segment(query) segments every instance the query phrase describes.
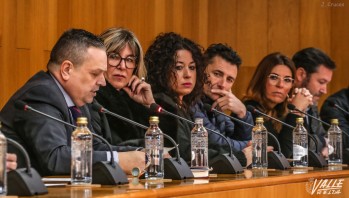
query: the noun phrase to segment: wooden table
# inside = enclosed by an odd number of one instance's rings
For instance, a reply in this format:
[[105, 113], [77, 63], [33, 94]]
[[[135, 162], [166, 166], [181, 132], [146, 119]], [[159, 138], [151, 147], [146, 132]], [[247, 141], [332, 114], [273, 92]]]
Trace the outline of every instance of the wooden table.
[[[101, 186], [79, 187], [64, 186], [58, 187], [48, 187], [49, 194], [38, 196], [43, 198], [50, 197], [75, 197], [79, 198], [84, 197], [154, 197], [195, 197], [199, 198], [208, 197], [236, 197], [240, 198], [249, 197], [259, 197], [263, 198], [282, 197], [290, 198], [307, 197], [315, 198], [316, 197], [349, 197], [349, 167], [329, 167], [321, 169], [295, 169], [280, 171], [282, 170], [256, 170], [258, 171], [246, 170], [243, 174], [229, 175], [216, 175], [216, 177], [211, 177], [207, 179], [191, 179], [180, 181], [172, 181], [166, 180], [162, 182], [154, 183], [149, 183], [130, 178], [130, 183], [126, 185], [112, 186]], [[315, 189], [313, 196], [311, 192], [317, 184], [324, 182], [327, 178], [327, 184], [336, 186], [342, 186], [339, 190], [330, 192], [341, 192], [336, 195], [318, 195], [317, 193], [324, 190]], [[329, 185], [321, 185], [325, 187]]]

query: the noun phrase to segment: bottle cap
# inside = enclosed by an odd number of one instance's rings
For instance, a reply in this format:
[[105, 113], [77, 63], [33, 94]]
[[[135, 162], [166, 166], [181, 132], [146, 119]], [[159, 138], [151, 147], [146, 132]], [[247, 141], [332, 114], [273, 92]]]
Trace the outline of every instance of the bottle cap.
[[77, 124], [87, 124], [88, 122], [86, 117], [78, 117], [77, 120]]
[[203, 118], [195, 118], [195, 123], [198, 124], [203, 124]]
[[159, 117], [157, 116], [150, 116], [149, 121], [150, 122], [154, 122], [159, 123]]
[[[331, 124], [339, 124], [339, 123], [338, 119], [331, 119]], [[1, 128], [1, 124], [0, 122], [0, 126]]]
[[256, 123], [263, 123], [264, 122], [263, 117], [257, 117], [256, 119]]
[[302, 117], [298, 117], [297, 119], [296, 117], [296, 123], [304, 123], [304, 119]]

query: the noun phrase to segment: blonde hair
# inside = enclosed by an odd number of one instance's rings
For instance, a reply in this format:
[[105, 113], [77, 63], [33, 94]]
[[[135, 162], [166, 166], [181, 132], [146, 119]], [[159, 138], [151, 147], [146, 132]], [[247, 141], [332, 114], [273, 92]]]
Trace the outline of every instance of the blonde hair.
[[146, 69], [144, 65], [143, 55], [143, 51], [140, 43], [134, 33], [127, 29], [123, 28], [111, 28], [106, 30], [99, 36], [103, 41], [105, 46], [107, 54], [108, 54], [112, 52], [119, 52], [127, 45], [129, 45], [134, 54], [137, 58], [136, 63], [137, 67], [134, 71], [134, 75], [138, 76], [139, 78], [144, 77], [146, 77], [147, 73]]

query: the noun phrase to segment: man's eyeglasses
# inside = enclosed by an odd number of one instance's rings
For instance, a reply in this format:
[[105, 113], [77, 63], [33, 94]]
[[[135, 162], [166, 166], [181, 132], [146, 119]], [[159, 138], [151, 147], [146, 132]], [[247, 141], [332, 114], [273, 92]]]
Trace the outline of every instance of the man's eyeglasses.
[[131, 55], [124, 58], [119, 55], [120, 54], [114, 53], [109, 53], [107, 57], [108, 59], [108, 64], [113, 67], [117, 67], [120, 66], [121, 62], [124, 61], [127, 69], [132, 69], [136, 68], [136, 63], [137, 57]]
[[[271, 85], [276, 85], [280, 82], [281, 78], [279, 75], [275, 74], [271, 73], [273, 74], [269, 74], [268, 77], [269, 81]], [[292, 85], [294, 81], [294, 79], [290, 77], [285, 77], [282, 79], [284, 84], [288, 86], [292, 86]]]

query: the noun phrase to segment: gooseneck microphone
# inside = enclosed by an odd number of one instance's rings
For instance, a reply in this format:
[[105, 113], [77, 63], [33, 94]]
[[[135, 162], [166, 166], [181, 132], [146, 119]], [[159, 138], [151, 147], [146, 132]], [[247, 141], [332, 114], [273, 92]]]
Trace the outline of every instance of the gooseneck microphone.
[[[169, 115], [176, 118], [184, 121], [193, 125], [196, 124], [192, 121], [187, 119], [170, 112], [169, 112], [164, 109], [159, 105], [155, 103], [152, 103], [150, 106], [150, 111], [157, 113], [162, 113], [168, 115]], [[232, 146], [228, 139], [224, 136], [216, 131], [213, 130], [208, 128], [204, 127], [206, 130], [218, 135], [219, 136], [223, 137], [229, 146], [229, 156], [232, 156], [233, 154], [232, 150]]]
[[217, 110], [218, 109], [212, 108], [212, 106], [206, 103], [204, 104], [204, 108], [207, 112], [211, 112], [211, 111], [215, 113], [223, 115], [230, 118], [231, 119], [235, 121], [243, 124], [246, 125], [253, 127], [255, 126], [251, 124], [238, 119], [238, 118], [233, 117], [222, 112]]
[[6, 138], [8, 143], [15, 147], [24, 157], [25, 158], [26, 168], [20, 168], [13, 170], [10, 171], [6, 174], [8, 175], [7, 182], [8, 189], [7, 195], [28, 196], [39, 195], [48, 193], [48, 191], [43, 182], [41, 177], [35, 169], [31, 167], [31, 164], [29, 156], [25, 149], [18, 143], [10, 138]]
[[64, 121], [50, 115], [44, 113], [35, 109], [28, 105], [23, 101], [22, 100], [19, 100], [15, 101], [14, 105], [17, 109], [27, 111], [32, 111], [39, 114], [44, 116], [61, 123], [68, 126], [75, 128], [76, 128], [76, 126]]
[[[315, 137], [308, 133], [307, 132], [308, 137], [309, 137], [314, 141], [316, 149], [315, 148], [315, 152], [308, 149], [309, 165], [315, 167], [322, 167], [320, 168], [327, 166], [327, 164], [323, 156], [318, 154], [317, 147], [318, 143]], [[289, 127], [289, 128], [293, 129], [296, 128], [280, 120], [266, 114], [260, 111], [254, 107], [250, 105], [248, 105], [247, 108], [250, 112], [254, 112], [274, 120], [280, 123], [285, 126]]]
[[317, 121], [322, 123], [329, 127], [330, 127], [330, 124], [326, 122], [325, 122], [318, 118], [307, 113], [300, 110], [295, 107], [295, 105], [289, 103], [287, 106], [288, 109], [296, 111], [309, 117], [316, 120]]
[[[274, 139], [277, 144], [278, 148], [278, 153], [277, 153], [274, 151], [268, 152], [268, 168], [278, 169], [282, 169], [282, 170], [290, 168], [290, 166], [287, 160], [282, 153], [280, 144], [278, 140], [272, 133], [268, 132], [268, 135]], [[204, 104], [204, 107], [206, 111], [212, 111], [214, 112], [225, 116], [228, 117], [233, 120], [248, 126], [254, 127], [252, 124], [245, 122], [234, 117], [228, 115], [215, 109], [212, 109], [212, 106], [208, 104]]]
[[349, 112], [344, 109], [340, 106], [332, 101], [329, 101], [329, 105], [332, 107], [335, 107], [340, 110], [347, 115], [349, 115]]
[[[122, 120], [139, 127], [145, 129], [146, 131], [149, 127], [146, 126], [134, 121], [127, 118], [119, 115], [110, 111], [98, 104], [97, 103], [93, 103], [92, 105], [92, 109], [98, 112], [105, 113]], [[176, 150], [176, 158], [179, 163], [181, 163], [180, 160], [180, 155], [178, 147], [178, 145], [171, 137], [166, 134], [163, 133], [164, 137], [170, 141], [175, 146]]]
[[[94, 133], [92, 133], [93, 136], [99, 139], [104, 143], [106, 144], [111, 154], [110, 157], [111, 155], [110, 161], [106, 162], [101, 161], [93, 164], [92, 179], [92, 183], [96, 184], [109, 185], [113, 185], [124, 184], [128, 183], [128, 180], [126, 175], [118, 164], [114, 162], [113, 151], [111, 145], [102, 137]], [[17, 109], [28, 111], [29, 110], [56, 121], [68, 126], [75, 128], [76, 128], [76, 126], [64, 121], [49, 115], [38, 110], [28, 105], [23, 101], [19, 100], [18, 100], [14, 102]]]
[[[228, 115], [215, 109], [213, 109], [212, 110], [211, 105], [207, 104], [204, 104], [204, 107], [206, 111], [212, 111], [219, 114], [223, 115], [230, 118], [235, 121], [239, 121], [238, 122], [243, 124], [246, 125], [253, 127], [255, 126], [251, 124], [238, 119], [234, 117]], [[281, 154], [282, 154], [281, 152], [281, 148], [280, 144], [278, 140], [272, 133], [268, 132], [268, 136], [269, 134], [276, 142], [278, 146], [278, 153]]]
[[[25, 103], [25, 102], [19, 100], [15, 102], [15, 107], [22, 110], [22, 109], [26, 111], [30, 110], [47, 117], [63, 124], [74, 128], [78, 127], [74, 125], [59, 119], [44, 113], [33, 108]], [[99, 139], [106, 144], [109, 150], [112, 151], [112, 148], [108, 141], [106, 140], [102, 137], [94, 133], [92, 133], [93, 136]], [[110, 164], [114, 166], [115, 163], [113, 155], [111, 155]]]
[[[343, 163], [345, 164], [349, 164], [349, 148], [343, 148]], [[349, 112], [344, 109], [340, 106], [332, 101], [329, 101], [329, 104], [330, 106], [338, 109], [348, 116], [349, 116]], [[343, 130], [342, 129], [342, 133], [346, 135], [348, 137], [349, 137], [348, 133]]]
[[[193, 178], [194, 176], [191, 171], [188, 165], [187, 164], [180, 156], [178, 145], [170, 136], [164, 133], [163, 132], [163, 136], [167, 139], [175, 146], [176, 154], [176, 159], [172, 158], [165, 158], [164, 161], [164, 177], [167, 179], [181, 180], [182, 179]], [[130, 124], [137, 126], [146, 130], [150, 128], [139, 123], [112, 112], [108, 110], [99, 104], [95, 103], [92, 104], [92, 109], [95, 111], [107, 114], [122, 120]]]
[[285, 126], [290, 127], [288, 128], [294, 129], [295, 127], [288, 124], [280, 120], [268, 115], [269, 114], [266, 114], [260, 111], [256, 108], [250, 105], [247, 105], [247, 110], [253, 113], [257, 113], [258, 114], [269, 118], [280, 123]]
[[[229, 147], [229, 155], [219, 155], [213, 159], [209, 161], [210, 165], [213, 169], [212, 171], [213, 173], [226, 174], [232, 174], [239, 173], [243, 172], [243, 168], [238, 160], [233, 154], [232, 150], [232, 146], [229, 140], [223, 135], [211, 129], [209, 129], [205, 127], [206, 130], [219, 136], [223, 138], [227, 143]], [[175, 118], [179, 119], [191, 124], [196, 124], [192, 121], [187, 119], [170, 112], [169, 112], [164, 109], [159, 105], [153, 102], [150, 106], [150, 110], [153, 112], [168, 115]]]

